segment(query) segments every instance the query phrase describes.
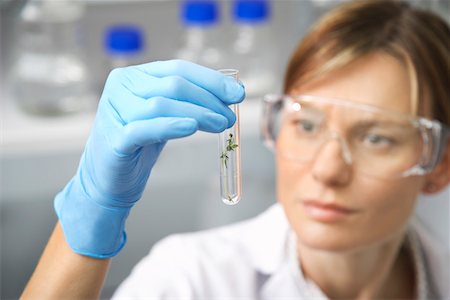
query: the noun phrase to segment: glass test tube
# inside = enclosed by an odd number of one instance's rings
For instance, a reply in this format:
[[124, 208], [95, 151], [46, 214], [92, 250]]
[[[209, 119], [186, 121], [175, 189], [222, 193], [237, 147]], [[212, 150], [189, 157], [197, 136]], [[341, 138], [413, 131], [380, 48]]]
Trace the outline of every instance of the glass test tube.
[[[220, 173], [220, 184], [221, 198], [224, 203], [228, 205], [233, 205], [238, 203], [241, 198], [241, 183], [240, 160], [240, 151], [241, 147], [240, 143], [239, 110], [239, 105], [233, 103], [230, 107], [236, 116], [236, 121], [234, 125], [219, 134], [219, 151]], [[237, 80], [239, 71], [234, 69], [221, 69], [220, 72]]]

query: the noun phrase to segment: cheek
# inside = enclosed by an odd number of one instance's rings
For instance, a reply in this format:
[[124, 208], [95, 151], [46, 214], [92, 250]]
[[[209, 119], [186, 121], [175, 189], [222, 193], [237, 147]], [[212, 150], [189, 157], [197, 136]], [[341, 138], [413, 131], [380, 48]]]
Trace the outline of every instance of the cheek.
[[[364, 211], [361, 215], [360, 224], [367, 229], [367, 234], [365, 239], [369, 242], [372, 241], [380, 240], [394, 236], [403, 232], [411, 215], [413, 214], [416, 202], [421, 189], [421, 179], [416, 177], [400, 179], [389, 181], [379, 181], [372, 179], [361, 180], [359, 192], [364, 191], [364, 196], [357, 199]], [[360, 233], [362, 240], [364, 235]]]
[[276, 160], [277, 172], [276, 179], [277, 195], [277, 199], [281, 204], [285, 205], [294, 202], [296, 193], [300, 182], [306, 173], [305, 167], [301, 167], [293, 164], [291, 161], [287, 161], [281, 157], [277, 155]]
[[282, 205], [287, 218], [290, 225], [300, 240], [312, 240], [321, 235], [321, 233], [317, 231], [317, 226], [308, 220], [301, 209], [299, 209], [299, 205], [296, 199], [303, 185], [307, 187], [308, 183], [301, 183], [308, 178], [308, 171], [307, 167], [298, 165], [286, 160], [279, 156], [277, 156], [277, 164], [276, 162], [277, 170], [276, 182], [277, 192], [277, 201]]

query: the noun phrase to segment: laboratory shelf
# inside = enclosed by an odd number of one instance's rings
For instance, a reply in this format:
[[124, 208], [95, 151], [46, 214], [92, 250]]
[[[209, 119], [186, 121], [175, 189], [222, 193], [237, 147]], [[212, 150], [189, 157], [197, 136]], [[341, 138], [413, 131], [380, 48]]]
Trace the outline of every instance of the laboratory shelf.
[[65, 151], [81, 150], [87, 138], [87, 137], [94, 118], [94, 112], [86, 112], [54, 117], [48, 117], [36, 116], [25, 113], [19, 109], [13, 100], [7, 98], [2, 104], [1, 129], [1, 139], [0, 143], [1, 149], [1, 157], [5, 157], [23, 156]]

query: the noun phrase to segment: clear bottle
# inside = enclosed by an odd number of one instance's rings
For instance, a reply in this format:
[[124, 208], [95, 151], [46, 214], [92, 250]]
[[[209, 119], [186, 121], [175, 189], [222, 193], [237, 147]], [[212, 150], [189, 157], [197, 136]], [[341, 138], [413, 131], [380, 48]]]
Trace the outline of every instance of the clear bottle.
[[21, 12], [19, 22], [19, 32], [18, 55], [13, 70], [12, 84], [13, 88], [13, 96], [23, 110], [34, 114], [47, 115], [58, 115], [88, 109], [93, 104], [88, 77], [88, 71], [83, 56], [81, 42], [80, 22], [84, 12], [84, 3], [80, 1], [61, 0], [57, 1], [47, 0], [31, 0], [26, 4]]
[[184, 43], [176, 53], [176, 57], [182, 59], [190, 61], [215, 69], [223, 68], [223, 53], [219, 48], [217, 43], [220, 33], [218, 25], [220, 17], [220, 9], [218, 1], [212, 0], [186, 0], [181, 2], [180, 17], [183, 23], [184, 29]]
[[273, 40], [269, 20], [270, 22], [271, 3], [267, 0], [234, 0], [232, 4], [232, 13], [234, 24], [234, 41], [232, 44], [232, 55], [231, 53], [232, 65], [239, 66], [241, 79], [245, 84], [247, 97], [259, 97], [266, 93], [274, 92], [275, 84], [274, 59], [276, 56], [276, 49], [273, 45]]
[[107, 28], [104, 33], [104, 50], [108, 58], [108, 71], [114, 68], [122, 67], [137, 64], [144, 62], [142, 56], [145, 45], [143, 32], [139, 26], [130, 24], [116, 24]]

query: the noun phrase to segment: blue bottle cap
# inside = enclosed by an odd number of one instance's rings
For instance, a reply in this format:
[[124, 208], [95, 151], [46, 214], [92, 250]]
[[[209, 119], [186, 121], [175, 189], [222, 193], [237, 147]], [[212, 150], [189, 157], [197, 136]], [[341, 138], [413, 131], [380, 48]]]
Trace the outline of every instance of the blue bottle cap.
[[233, 3], [233, 14], [235, 22], [252, 23], [258, 23], [266, 21], [269, 17], [270, 9], [270, 5], [269, 0], [235, 0]]
[[109, 54], [132, 55], [142, 50], [144, 43], [144, 39], [142, 31], [138, 26], [126, 24], [118, 24], [107, 28], [104, 34], [104, 48]]
[[218, 4], [216, 0], [186, 0], [182, 2], [181, 17], [185, 25], [199, 25], [204, 26], [211, 25], [217, 22], [219, 15], [219, 9]]

